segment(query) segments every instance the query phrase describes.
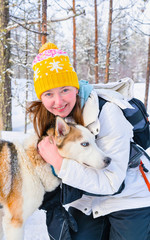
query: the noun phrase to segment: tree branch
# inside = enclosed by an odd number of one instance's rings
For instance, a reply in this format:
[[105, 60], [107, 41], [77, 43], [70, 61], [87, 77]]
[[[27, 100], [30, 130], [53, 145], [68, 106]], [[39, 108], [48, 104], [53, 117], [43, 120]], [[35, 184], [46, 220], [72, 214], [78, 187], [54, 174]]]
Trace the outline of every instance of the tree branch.
[[[42, 34], [43, 36], [43, 34], [48, 35], [47, 33], [43, 33], [38, 31], [32, 30], [26, 26], [28, 25], [32, 25], [41, 23], [41, 20], [40, 19], [30, 20], [28, 22], [24, 22], [20, 23], [15, 20], [12, 17], [11, 19], [12, 21], [16, 23], [16, 24], [7, 25], [9, 26], [6, 29], [7, 32], [12, 30], [15, 29], [20, 26], [28, 30], [38, 34]], [[85, 14], [85, 13], [84, 9], [82, 12], [79, 12], [63, 18], [57, 19], [52, 19], [46, 22], [49, 23], [58, 22], [65, 21], [74, 17], [75, 17]]]

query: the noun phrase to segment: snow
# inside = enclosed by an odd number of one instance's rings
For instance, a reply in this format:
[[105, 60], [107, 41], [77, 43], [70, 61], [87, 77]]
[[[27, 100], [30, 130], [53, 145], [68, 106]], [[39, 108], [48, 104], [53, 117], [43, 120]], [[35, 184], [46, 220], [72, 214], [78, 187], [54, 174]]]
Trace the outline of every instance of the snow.
[[[45, 212], [41, 210], [36, 210], [33, 214], [33, 215], [29, 217], [25, 225], [25, 235], [24, 240], [47, 240], [49, 239], [46, 227], [45, 220]], [[14, 99], [13, 104], [13, 129], [15, 129], [11, 132], [2, 132], [2, 137], [7, 140], [11, 141], [16, 139], [22, 142], [28, 135], [32, 130], [31, 126], [27, 134], [23, 134], [24, 128], [24, 113], [21, 108]], [[145, 85], [144, 83], [138, 83], [136, 84], [135, 85], [134, 92], [134, 96], [138, 98], [144, 102]], [[149, 100], [148, 111], [150, 114], [150, 102]], [[150, 149], [148, 151], [150, 154]]]
[[25, 239], [23, 240], [49, 240], [49, 238], [46, 227], [45, 220], [46, 222], [45, 216], [45, 212], [42, 210], [36, 210], [33, 215], [29, 217], [26, 223], [25, 228]]

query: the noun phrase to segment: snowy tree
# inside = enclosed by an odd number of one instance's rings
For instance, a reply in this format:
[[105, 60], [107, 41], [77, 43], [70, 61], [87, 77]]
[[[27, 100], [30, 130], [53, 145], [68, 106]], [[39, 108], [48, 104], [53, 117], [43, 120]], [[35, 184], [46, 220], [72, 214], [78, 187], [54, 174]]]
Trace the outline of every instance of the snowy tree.
[[[94, 68], [95, 64], [94, 59], [94, 42], [93, 23], [91, 20], [91, 18], [86, 18], [82, 17], [82, 19], [78, 19], [77, 24], [77, 72], [79, 79], [88, 79], [89, 81], [94, 83], [95, 80], [94, 75]], [[88, 32], [87, 30], [88, 28]]]
[[[76, 19], [77, 18], [73, 17], [73, 66], [76, 72]], [[75, 9], [75, 0], [73, 0], [73, 11], [74, 15], [76, 10]]]
[[94, 6], [95, 20], [95, 83], [98, 83], [98, 23], [97, 12], [98, 14], [97, 7], [97, 0], [94, 0]]
[[150, 38], [149, 36], [148, 51], [148, 56], [147, 65], [146, 80], [145, 95], [144, 103], [147, 110], [148, 104], [148, 98], [149, 90], [150, 82], [149, 84], [150, 80]]
[[106, 84], [109, 80], [109, 71], [110, 59], [111, 43], [112, 26], [112, 21], [113, 5], [113, 0], [110, 0], [109, 5], [109, 15], [108, 28], [107, 39], [106, 54], [106, 62], [105, 77], [105, 82]]
[[6, 28], [7, 28], [9, 20], [9, 1], [7, 0], [0, 0], [0, 40], [1, 38], [0, 45], [0, 60], [1, 64], [0, 65], [0, 118], [2, 119], [3, 123], [4, 130], [10, 130], [12, 129], [11, 118], [11, 78], [10, 59], [10, 46], [9, 42], [10, 36], [10, 32], [7, 32]]

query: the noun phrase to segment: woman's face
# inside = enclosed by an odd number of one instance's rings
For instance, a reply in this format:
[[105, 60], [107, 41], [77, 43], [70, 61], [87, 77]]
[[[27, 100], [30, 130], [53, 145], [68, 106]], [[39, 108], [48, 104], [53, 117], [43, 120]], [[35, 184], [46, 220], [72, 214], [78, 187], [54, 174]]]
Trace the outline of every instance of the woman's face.
[[41, 95], [41, 100], [46, 109], [53, 114], [62, 117], [67, 117], [70, 113], [75, 105], [76, 101], [76, 96], [78, 92], [78, 89], [74, 87], [68, 86], [66, 87], [60, 87], [48, 90]]

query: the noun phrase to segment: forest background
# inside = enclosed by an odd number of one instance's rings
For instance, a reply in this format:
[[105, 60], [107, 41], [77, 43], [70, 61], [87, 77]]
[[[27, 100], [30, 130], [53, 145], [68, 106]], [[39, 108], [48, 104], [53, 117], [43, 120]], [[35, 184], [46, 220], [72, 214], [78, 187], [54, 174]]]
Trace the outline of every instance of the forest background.
[[146, 108], [148, 103], [150, 70], [150, 1], [148, 0], [85, 0], [0, 0], [0, 97], [0, 116], [3, 120], [3, 130], [12, 130], [12, 113], [13, 99], [23, 109], [25, 122], [24, 132], [28, 131], [27, 130], [28, 119], [26, 113], [26, 108], [27, 102], [36, 99], [33, 84], [33, 77], [32, 62], [42, 44], [46, 42], [53, 42], [61, 49], [67, 52], [76, 71], [79, 79], [84, 79], [92, 83], [115, 81], [125, 77], [129, 77], [133, 79], [135, 83], [140, 82], [145, 83], [145, 97], [144, 101]]

